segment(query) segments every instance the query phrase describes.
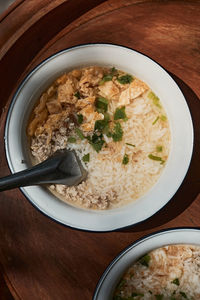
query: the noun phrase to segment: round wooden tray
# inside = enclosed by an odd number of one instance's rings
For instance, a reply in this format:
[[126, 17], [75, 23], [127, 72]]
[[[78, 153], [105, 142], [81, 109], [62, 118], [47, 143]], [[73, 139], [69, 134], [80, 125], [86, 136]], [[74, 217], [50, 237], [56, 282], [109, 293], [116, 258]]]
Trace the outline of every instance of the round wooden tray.
[[[1, 104], [0, 135], [3, 142], [5, 120], [8, 107], [12, 97], [19, 83], [28, 72], [44, 58], [62, 49], [82, 43], [105, 42], [120, 44], [131, 47], [148, 55], [154, 59], [169, 71], [181, 89], [185, 96], [192, 115], [195, 133], [194, 151], [191, 164], [187, 175], [180, 189], [173, 198], [163, 209], [150, 219], [124, 232], [100, 233], [91, 233], [74, 230], [63, 226], [49, 219], [36, 210], [24, 197], [19, 190], [8, 191], [0, 194], [1, 207], [0, 212], [0, 262], [3, 275], [14, 299], [33, 299], [86, 300], [91, 299], [96, 285], [104, 269], [113, 258], [130, 243], [146, 234], [160, 229], [184, 226], [199, 226], [200, 198], [199, 174], [200, 166], [200, 102], [198, 98], [200, 94], [199, 82], [200, 78], [200, 1], [159, 1], [115, 0], [105, 1], [91, 0], [87, 1], [79, 0], [42, 0], [18, 0], [1, 16], [0, 31], [0, 44]], [[2, 142], [0, 150], [0, 176], [4, 176], [9, 173]], [[4, 297], [0, 299], [9, 299]]]

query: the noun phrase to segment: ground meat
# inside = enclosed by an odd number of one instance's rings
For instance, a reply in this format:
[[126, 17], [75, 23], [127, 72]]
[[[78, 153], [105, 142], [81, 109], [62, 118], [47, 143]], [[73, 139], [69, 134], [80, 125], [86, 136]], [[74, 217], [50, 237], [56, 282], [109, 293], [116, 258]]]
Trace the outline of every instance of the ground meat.
[[64, 185], [51, 185], [51, 189], [57, 192], [63, 196], [64, 196], [66, 200], [72, 203], [75, 203], [86, 208], [105, 209], [109, 208], [110, 202], [115, 202], [117, 198], [117, 195], [115, 191], [110, 191], [106, 193], [97, 191], [89, 189], [86, 182], [84, 182], [76, 186], [70, 187], [70, 188]]

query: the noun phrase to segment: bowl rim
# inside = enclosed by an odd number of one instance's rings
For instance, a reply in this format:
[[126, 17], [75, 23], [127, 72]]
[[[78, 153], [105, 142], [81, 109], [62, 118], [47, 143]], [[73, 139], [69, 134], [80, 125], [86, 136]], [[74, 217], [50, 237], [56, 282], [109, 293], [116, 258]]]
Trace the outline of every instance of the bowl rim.
[[[200, 228], [198, 227], [179, 226], [181, 227], [175, 227], [162, 229], [145, 235], [140, 238], [137, 239], [126, 247], [116, 255], [112, 261], [107, 265], [96, 285], [93, 295], [92, 300], [98, 300], [98, 297], [101, 287], [106, 279], [107, 276], [115, 264], [125, 255], [131, 250], [140, 244], [144, 243], [145, 241], [150, 240], [155, 237], [163, 234], [177, 232], [200, 232]], [[159, 247], [154, 248], [158, 250]]]
[[21, 187], [19, 188], [24, 196], [29, 202], [34, 207], [41, 213], [55, 222], [64, 226], [77, 230], [88, 232], [102, 233], [118, 231], [134, 227], [135, 226], [147, 221], [165, 207], [173, 197], [178, 190], [181, 186], [187, 173], [190, 166], [194, 148], [194, 131], [191, 113], [184, 95], [182, 91], [179, 86], [168, 71], [159, 63], [155, 60], [146, 54], [133, 48], [120, 44], [110, 43], [99, 42], [95, 43], [88, 43], [78, 44], [58, 51], [43, 60], [32, 69], [28, 73], [22, 80], [17, 87], [12, 97], [8, 110], [5, 123], [4, 138], [5, 142], [4, 147], [6, 155], [7, 164], [12, 174], [13, 172], [12, 163], [11, 159], [9, 155], [9, 149], [7, 140], [9, 125], [9, 120], [11, 116], [14, 105], [21, 90], [25, 85], [31, 76], [44, 65], [48, 62], [60, 55], [74, 49], [90, 46], [111, 46], [118, 47], [130, 50], [142, 55], [142, 56], [146, 57], [159, 66], [163, 70], [164, 70], [171, 79], [176, 85], [176, 87], [182, 95], [185, 100], [186, 105], [190, 116], [191, 122], [192, 135], [191, 137], [192, 141], [191, 146], [191, 152], [190, 156], [188, 160], [188, 165], [185, 173], [176, 191], [162, 207], [145, 219], [125, 226], [117, 227], [111, 229], [101, 230], [97, 230], [82, 228], [70, 225], [65, 223], [61, 220], [57, 219], [52, 216], [47, 212], [42, 210], [37, 204], [32, 202], [29, 198], [26, 191]]

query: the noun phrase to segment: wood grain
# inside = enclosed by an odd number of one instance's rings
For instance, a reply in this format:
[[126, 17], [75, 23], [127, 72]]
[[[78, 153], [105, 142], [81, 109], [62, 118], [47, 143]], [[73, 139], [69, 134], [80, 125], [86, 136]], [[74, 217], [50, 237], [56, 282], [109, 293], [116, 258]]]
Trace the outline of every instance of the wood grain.
[[13, 296], [11, 294], [9, 289], [8, 288], [4, 278], [1, 272], [0, 277], [0, 300], [13, 300]]
[[[4, 128], [8, 106], [19, 82], [35, 65], [48, 56], [64, 48], [82, 43], [103, 42], [122, 44], [140, 51], [153, 58], [168, 70], [180, 87], [185, 96], [192, 115], [195, 133], [194, 151], [190, 168], [182, 186], [167, 206], [154, 216], [145, 222], [121, 232], [101, 233], [92, 233], [74, 230], [58, 224], [44, 216], [31, 205], [17, 189], [0, 194], [1, 207], [0, 212], [0, 261], [5, 280], [14, 298], [25, 300], [55, 299], [64, 300], [91, 299], [96, 285], [105, 268], [113, 258], [129, 244], [146, 234], [161, 229], [182, 226], [199, 226], [200, 196], [199, 197], [200, 143], [200, 88], [199, 84], [200, 78], [200, 1], [164, 1], [110, 0], [100, 4], [104, 1], [92, 1], [70, 0], [66, 1], [60, 0], [52, 1], [26, 0], [19, 1], [17, 6], [4, 15], [0, 24], [0, 49], [1, 53], [0, 70], [1, 80], [0, 99], [0, 107], [2, 111], [0, 121], [0, 137], [3, 142]], [[0, 176], [4, 176], [9, 172], [2, 143], [0, 150]]]

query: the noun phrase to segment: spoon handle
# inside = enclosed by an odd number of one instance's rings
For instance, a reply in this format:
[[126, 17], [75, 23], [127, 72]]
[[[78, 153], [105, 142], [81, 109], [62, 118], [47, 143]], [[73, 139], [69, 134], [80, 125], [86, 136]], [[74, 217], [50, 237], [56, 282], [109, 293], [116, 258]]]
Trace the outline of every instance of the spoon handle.
[[57, 172], [57, 169], [60, 163], [60, 161], [55, 157], [56, 158], [52, 158], [45, 161], [37, 165], [27, 169], [8, 176], [1, 178], [0, 179], [0, 192], [6, 190], [12, 189], [14, 188], [27, 186], [39, 184], [43, 183], [47, 183], [51, 182], [54, 178], [57, 178], [62, 176], [62, 175], [61, 171]]

